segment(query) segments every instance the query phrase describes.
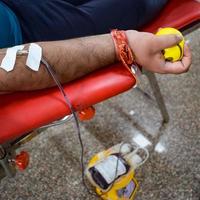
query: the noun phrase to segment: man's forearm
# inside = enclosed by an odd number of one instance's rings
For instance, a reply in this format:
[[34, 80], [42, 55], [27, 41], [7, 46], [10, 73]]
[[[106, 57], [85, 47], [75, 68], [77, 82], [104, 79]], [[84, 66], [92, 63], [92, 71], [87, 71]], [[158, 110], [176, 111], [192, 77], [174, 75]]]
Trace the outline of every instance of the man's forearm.
[[[80, 77], [97, 69], [113, 63], [116, 61], [114, 44], [109, 33], [105, 35], [94, 36], [88, 37], [68, 40], [64, 41], [48, 42], [42, 42], [38, 44], [42, 47], [43, 52], [43, 56], [49, 64], [53, 67], [62, 83], [65, 83]], [[45, 67], [41, 65], [39, 71], [35, 72], [25, 66], [27, 56], [17, 56], [16, 63], [13, 71], [7, 72], [0, 68], [0, 92], [6, 91], [33, 90], [45, 88], [50, 87], [55, 85], [51, 77], [48, 73]], [[5, 55], [0, 53], [0, 63]], [[7, 50], [3, 48], [0, 52], [4, 52]], [[28, 43], [25, 48], [28, 49]]]
[[[43, 56], [48, 63], [54, 68], [61, 83], [65, 83], [80, 77], [97, 69], [111, 64], [117, 61], [114, 43], [110, 34], [101, 35], [63, 41], [51, 42], [45, 42], [39, 43], [43, 50]], [[158, 73], [168, 73], [179, 74], [188, 71], [191, 64], [191, 51], [187, 45], [184, 46], [184, 55], [181, 61], [175, 62], [166, 62], [162, 53], [164, 49], [175, 45], [182, 41], [182, 36], [173, 34], [158, 36], [150, 33], [140, 32], [129, 30], [126, 33], [129, 45], [134, 54], [135, 62], [147, 70]], [[0, 92], [9, 92], [23, 90], [33, 90], [51, 87], [55, 85], [51, 77], [45, 67], [41, 65], [38, 72], [34, 72], [29, 68], [25, 66], [27, 56], [18, 56], [14, 70], [8, 73], [2, 69], [0, 69]], [[0, 63], [5, 55], [1, 53], [6, 51], [5, 49], [0, 51]], [[29, 45], [26, 45], [27, 50]]]

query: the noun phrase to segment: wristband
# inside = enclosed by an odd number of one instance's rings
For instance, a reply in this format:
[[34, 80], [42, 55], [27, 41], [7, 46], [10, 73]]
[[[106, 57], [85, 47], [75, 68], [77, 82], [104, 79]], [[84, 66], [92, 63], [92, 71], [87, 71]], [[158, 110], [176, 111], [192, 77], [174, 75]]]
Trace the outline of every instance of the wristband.
[[126, 37], [125, 31], [115, 29], [111, 31], [111, 35], [114, 42], [116, 52], [118, 60], [122, 62], [123, 64], [135, 78], [135, 72], [132, 66], [137, 66], [137, 63], [135, 61], [135, 56], [133, 52], [129, 46], [128, 43], [127, 35]]

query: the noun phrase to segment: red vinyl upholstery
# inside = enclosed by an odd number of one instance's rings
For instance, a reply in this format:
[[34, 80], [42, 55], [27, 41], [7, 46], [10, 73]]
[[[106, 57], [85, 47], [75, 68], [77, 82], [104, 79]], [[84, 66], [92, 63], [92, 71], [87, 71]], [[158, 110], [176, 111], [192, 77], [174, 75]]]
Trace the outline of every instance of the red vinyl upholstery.
[[180, 29], [198, 20], [200, 20], [200, 3], [199, 3], [195, 0], [169, 0], [169, 2], [166, 6], [162, 12], [158, 17], [158, 18], [151, 23], [145, 27], [144, 26], [143, 31], [152, 32], [154, 32], [159, 29], [157, 28], [166, 27], [174, 27]]
[[[35, 92], [27, 92], [1, 95], [0, 100], [0, 144], [15, 139], [32, 130], [61, 118], [70, 113], [63, 100], [57, 88], [54, 88]], [[125, 91], [133, 87], [135, 84], [134, 80], [124, 67], [119, 64], [110, 66], [92, 73], [80, 79], [65, 85], [64, 87], [67, 94], [74, 107], [78, 110], [88, 107]], [[195, 21], [200, 19], [200, 4], [193, 0], [171, 0], [163, 11], [154, 22], [147, 26], [142, 30], [146, 31], [155, 32], [160, 27], [167, 27], [165, 26], [181, 28]]]

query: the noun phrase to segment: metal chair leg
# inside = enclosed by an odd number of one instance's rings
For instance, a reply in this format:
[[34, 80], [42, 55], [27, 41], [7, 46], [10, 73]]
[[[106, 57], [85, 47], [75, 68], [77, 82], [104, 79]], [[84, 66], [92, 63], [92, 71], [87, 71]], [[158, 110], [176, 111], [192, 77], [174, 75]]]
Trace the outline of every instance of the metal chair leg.
[[169, 121], [169, 116], [164, 100], [160, 90], [160, 88], [157, 81], [155, 74], [151, 72], [147, 71], [144, 72], [144, 73], [147, 77], [149, 80], [149, 82], [152, 88], [154, 96], [155, 96], [156, 100], [157, 103], [160, 110], [161, 114], [163, 118], [163, 123], [168, 123]]

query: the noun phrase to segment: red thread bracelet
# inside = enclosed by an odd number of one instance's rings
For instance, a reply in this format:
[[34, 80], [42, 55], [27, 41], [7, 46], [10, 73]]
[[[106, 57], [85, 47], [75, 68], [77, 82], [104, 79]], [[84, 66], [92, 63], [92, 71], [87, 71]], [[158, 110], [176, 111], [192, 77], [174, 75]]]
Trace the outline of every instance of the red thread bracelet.
[[133, 52], [129, 46], [128, 43], [127, 37], [125, 33], [125, 31], [115, 29], [111, 31], [111, 35], [115, 45], [116, 53], [118, 58], [123, 64], [133, 75], [136, 78], [134, 73], [131, 70], [131, 66], [135, 65], [137, 66], [136, 62], [135, 61], [135, 57]]

